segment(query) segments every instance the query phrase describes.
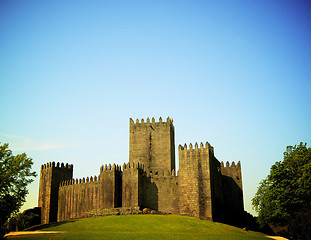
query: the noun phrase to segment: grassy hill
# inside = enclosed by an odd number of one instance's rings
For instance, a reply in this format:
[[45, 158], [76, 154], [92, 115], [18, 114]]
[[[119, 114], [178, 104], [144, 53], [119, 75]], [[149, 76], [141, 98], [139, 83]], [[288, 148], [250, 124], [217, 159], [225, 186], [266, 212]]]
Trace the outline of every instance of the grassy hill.
[[228, 239], [232, 240], [237, 239], [241, 240], [245, 239], [260, 240], [268, 239], [263, 234], [250, 231], [245, 231], [241, 229], [224, 224], [201, 220], [194, 218], [175, 215], [132, 215], [122, 216], [113, 216], [84, 219], [40, 226], [41, 231], [61, 231], [62, 233], [47, 234], [16, 236], [7, 239], [36, 239], [40, 240], [45, 239], [56, 240], [60, 239], [64, 240], [83, 239], [124, 239], [128, 240], [133, 239], [155, 240], [168, 239], [176, 240], [183, 239], [197, 240], [208, 239], [223, 240]]

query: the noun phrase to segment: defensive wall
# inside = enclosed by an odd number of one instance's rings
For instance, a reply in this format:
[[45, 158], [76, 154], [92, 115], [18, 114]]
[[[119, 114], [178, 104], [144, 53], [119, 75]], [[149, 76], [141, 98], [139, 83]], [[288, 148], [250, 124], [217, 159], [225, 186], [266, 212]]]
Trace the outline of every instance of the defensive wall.
[[116, 209], [109, 212], [135, 212], [139, 209], [147, 208], [166, 213], [178, 214], [197, 217], [203, 219], [218, 221], [232, 220], [238, 214], [244, 211], [241, 170], [241, 164], [219, 162], [214, 155], [214, 149], [208, 142], [199, 144], [179, 145], [178, 149], [179, 157], [179, 172], [175, 174], [175, 155], [174, 128], [172, 120], [168, 118], [164, 123], [160, 117], [159, 122], [155, 122], [154, 117], [150, 122], [149, 117], [146, 122], [142, 119], [135, 122], [130, 118], [130, 143], [129, 162], [121, 166], [113, 164], [101, 166], [99, 175], [80, 179], [72, 179], [73, 165], [49, 163], [42, 166], [40, 174], [39, 205], [42, 213], [41, 222], [45, 223], [87, 217], [90, 213], [103, 212], [109, 209]]

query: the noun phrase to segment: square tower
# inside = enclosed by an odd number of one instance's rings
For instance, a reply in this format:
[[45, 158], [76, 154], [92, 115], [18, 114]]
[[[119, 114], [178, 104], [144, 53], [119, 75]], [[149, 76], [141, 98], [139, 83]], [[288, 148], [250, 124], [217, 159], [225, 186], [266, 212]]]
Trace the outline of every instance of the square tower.
[[67, 180], [71, 180], [73, 175], [73, 165], [67, 165], [69, 164], [64, 165], [64, 163], [61, 164], [53, 162], [51, 163], [45, 164], [41, 166], [40, 176], [39, 197], [38, 202], [38, 206], [41, 207], [41, 224], [44, 224], [57, 221], [58, 205], [58, 200], [59, 186], [61, 181]]
[[166, 122], [162, 122], [162, 118], [160, 116], [159, 122], [155, 122], [155, 120], [153, 117], [151, 123], [148, 117], [145, 123], [143, 118], [140, 123], [138, 119], [137, 119], [135, 124], [131, 118], [130, 121], [130, 134], [129, 157], [129, 161], [132, 165], [132, 163], [140, 163], [144, 164], [145, 169], [151, 171], [155, 174], [161, 171], [170, 172], [175, 169], [175, 155], [174, 132], [174, 127], [171, 119], [167, 118]]

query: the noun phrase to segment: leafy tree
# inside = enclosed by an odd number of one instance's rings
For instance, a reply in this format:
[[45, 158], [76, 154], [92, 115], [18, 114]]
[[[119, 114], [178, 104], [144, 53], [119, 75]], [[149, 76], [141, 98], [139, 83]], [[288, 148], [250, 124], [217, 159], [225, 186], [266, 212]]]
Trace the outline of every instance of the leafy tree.
[[293, 226], [298, 223], [307, 224], [302, 219], [308, 220], [310, 223], [311, 215], [311, 148], [307, 148], [306, 144], [301, 143], [297, 146], [288, 146], [284, 155], [284, 160], [276, 163], [271, 167], [270, 174], [261, 182], [256, 194], [252, 201], [253, 207], [258, 213], [258, 220], [261, 225], [271, 223], [280, 226], [285, 226], [293, 232], [289, 234], [295, 235], [295, 229], [301, 228], [301, 226]]
[[0, 239], [5, 232], [5, 224], [12, 214], [17, 212], [25, 201], [25, 198], [28, 193], [27, 185], [34, 180], [30, 178], [36, 176], [36, 172], [31, 172], [31, 167], [33, 163], [31, 158], [28, 158], [25, 153], [14, 156], [12, 155], [12, 151], [8, 149], [8, 144], [0, 145]]
[[30, 227], [36, 225], [40, 224], [41, 220], [40, 215], [37, 213], [31, 210], [33, 210], [34, 209], [30, 209], [26, 210], [22, 213], [13, 214], [7, 222], [7, 227], [9, 232], [12, 231], [20, 231]]

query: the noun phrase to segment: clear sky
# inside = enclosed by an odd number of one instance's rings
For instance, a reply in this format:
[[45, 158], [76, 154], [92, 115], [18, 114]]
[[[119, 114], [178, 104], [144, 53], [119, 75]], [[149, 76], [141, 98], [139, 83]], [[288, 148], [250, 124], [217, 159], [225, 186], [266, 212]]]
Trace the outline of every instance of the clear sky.
[[[24, 152], [35, 161], [33, 168], [40, 175], [40, 165], [52, 161], [67, 162], [74, 165], [74, 178], [98, 175], [101, 164], [112, 163], [122, 164], [128, 161], [129, 129], [129, 118], [174, 118], [175, 132], [176, 160], [178, 166], [177, 145], [208, 141], [214, 147], [216, 157], [221, 161], [241, 161], [245, 209], [252, 213], [251, 201], [261, 180], [266, 177], [272, 164], [283, 159], [283, 153], [287, 146], [307, 142], [310, 147], [311, 138], [311, 1], [293, 0], [231, 1], [117, 1], [89, 1], [69, 0], [65, 1], [1, 0], [0, 5], [0, 85], [1, 94], [0, 143], [8, 142], [14, 154]], [[30, 185], [30, 193], [23, 209], [37, 206], [39, 183], [38, 178]]]

